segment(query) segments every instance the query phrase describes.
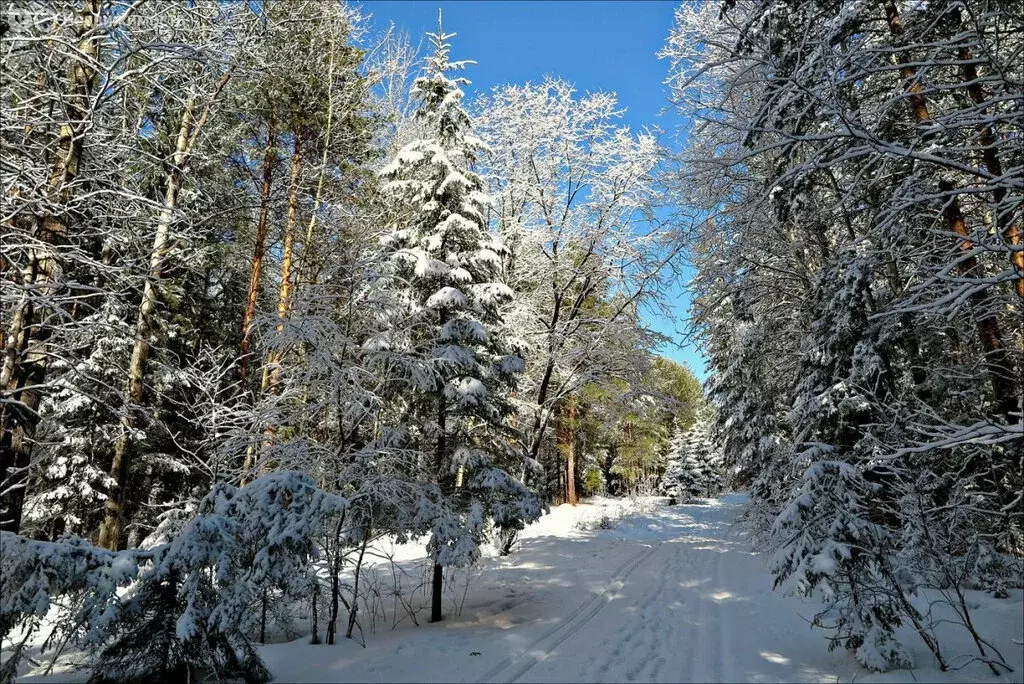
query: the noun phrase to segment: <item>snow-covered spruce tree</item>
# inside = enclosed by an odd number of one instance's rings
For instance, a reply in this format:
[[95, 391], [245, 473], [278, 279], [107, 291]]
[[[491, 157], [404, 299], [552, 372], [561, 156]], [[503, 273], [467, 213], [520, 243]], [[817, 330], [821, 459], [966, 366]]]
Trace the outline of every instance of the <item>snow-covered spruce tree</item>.
[[723, 485], [723, 465], [720, 451], [714, 439], [714, 414], [710, 406], [702, 406], [697, 410], [694, 423], [688, 431], [687, 450], [693, 454], [698, 465], [700, 476], [698, 494], [706, 498], [717, 496], [721, 492]]
[[[277, 592], [291, 598], [304, 598], [310, 582], [311, 559], [317, 555], [316, 541], [324, 535], [326, 522], [342, 513], [348, 504], [346, 498], [321, 490], [307, 474], [283, 471], [257, 478], [245, 488], [219, 483], [200, 502], [192, 520], [167, 519], [144, 544], [152, 561], [141, 568], [137, 579], [115, 605], [115, 618], [99, 643], [107, 644], [93, 670], [92, 681], [190, 681], [197, 677], [241, 679], [250, 684], [271, 679], [250, 639], [263, 618], [261, 611], [267, 592]], [[120, 562], [132, 562], [131, 551], [125, 551]]]
[[[790, 332], [787, 322], [774, 317], [754, 321], [742, 289], [742, 281], [733, 284], [720, 271], [722, 259], [712, 254], [701, 254], [698, 259], [703, 273], [695, 279], [694, 311], [697, 323], [710, 338], [709, 353], [717, 372], [707, 382], [709, 398], [716, 408], [715, 435], [724, 464], [733, 473], [731, 485], [750, 489], [751, 501], [744, 515], [758, 536], [778, 513], [794, 479], [790, 463], [791, 435], [786, 402], [795, 372], [786, 356], [778, 354]], [[775, 298], [766, 293], [758, 303], [776, 308]], [[761, 288], [754, 278], [746, 278], [746, 288]]]
[[830, 650], [841, 646], [854, 651], [859, 662], [869, 669], [881, 671], [913, 665], [909, 654], [893, 635], [905, 615], [902, 588], [893, 585], [884, 552], [890, 532], [869, 520], [869, 500], [880, 487], [867, 481], [856, 467], [837, 461], [817, 461], [806, 471], [798, 494], [776, 520], [772, 532], [782, 543], [772, 560], [777, 585], [789, 593], [809, 595], [819, 588], [828, 607], [815, 616], [814, 624], [835, 629], [829, 641]]
[[56, 358], [49, 368], [55, 378], [53, 391], [40, 404], [46, 418], [39, 427], [41, 438], [36, 463], [37, 469], [26, 500], [22, 531], [25, 535], [55, 539], [67, 533], [87, 537], [99, 526], [107, 490], [113, 485], [107, 472], [109, 461], [118, 432], [118, 422], [113, 407], [118, 403], [114, 389], [120, 383], [122, 370], [130, 356], [132, 340], [125, 333], [125, 306], [113, 295], [92, 314], [82, 318], [78, 343], [85, 351], [80, 358]]
[[[110, 552], [76, 536], [66, 536], [55, 542], [36, 541], [0, 531], [0, 638], [18, 625], [24, 640], [40, 627], [53, 606], [59, 603], [60, 619], [49, 624], [48, 644], [73, 644], [98, 657], [88, 662], [94, 681], [190, 681], [205, 676], [263, 682], [270, 678], [250, 640], [261, 618], [259, 607], [268, 591], [295, 598], [308, 587], [311, 561], [317, 554], [316, 541], [324, 535], [324, 524], [344, 513], [349, 502], [343, 497], [323, 491], [306, 474], [282, 471], [259, 478], [245, 488], [219, 483], [188, 514], [165, 517], [160, 527], [139, 548]], [[25, 641], [8, 655], [0, 671], [0, 681], [12, 680]]]
[[681, 426], [677, 424], [670, 441], [666, 464], [666, 469], [661, 481], [661, 490], [663, 494], [669, 497], [671, 505], [686, 501], [690, 497], [686, 492], [688, 483], [693, 479], [686, 463], [686, 432]]
[[64, 638], [75, 644], [92, 635], [102, 640], [116, 611], [118, 588], [137, 576], [138, 566], [133, 558], [118, 563], [119, 555], [97, 547], [81, 537], [69, 535], [61, 538], [57, 543], [37, 541], [5, 531], [0, 532], [0, 641], [5, 641], [16, 627], [20, 631], [19, 639], [4, 651], [4, 659], [0, 664], [0, 682], [7, 684], [13, 682], [18, 673], [18, 667], [25, 655], [25, 647], [45, 624], [45, 618], [56, 600], [67, 608], [63, 618], [50, 626], [52, 630], [46, 641], [54, 643]]
[[669, 447], [668, 464], [663, 479], [662, 490], [676, 502], [684, 503], [697, 497], [713, 497], [720, 491], [722, 483], [721, 468], [721, 461], [711, 435], [712, 421], [709, 413], [706, 409], [698, 412], [696, 420], [684, 431], [678, 423]]
[[484, 211], [490, 200], [472, 167], [483, 143], [471, 134], [471, 122], [461, 103], [466, 78], [448, 76], [468, 63], [449, 61], [451, 34], [444, 34], [439, 18], [438, 33], [428, 34], [434, 49], [424, 76], [416, 79], [412, 91], [420, 104], [417, 113], [423, 137], [406, 144], [381, 174], [387, 181], [383, 189], [395, 199], [394, 231], [384, 242], [392, 254], [391, 284], [404, 295], [408, 319], [403, 339], [396, 341], [417, 364], [409, 380], [410, 417], [422, 451], [429, 452], [431, 476], [443, 495], [443, 503], [434, 513], [429, 549], [434, 559], [431, 621], [440, 621], [443, 567], [475, 562], [489, 516], [499, 528], [518, 528], [540, 516], [540, 501], [504, 468], [523, 455], [507, 420], [512, 411], [508, 396], [524, 363], [519, 351], [498, 333], [502, 307], [514, 296], [501, 281], [503, 245], [486, 231]]

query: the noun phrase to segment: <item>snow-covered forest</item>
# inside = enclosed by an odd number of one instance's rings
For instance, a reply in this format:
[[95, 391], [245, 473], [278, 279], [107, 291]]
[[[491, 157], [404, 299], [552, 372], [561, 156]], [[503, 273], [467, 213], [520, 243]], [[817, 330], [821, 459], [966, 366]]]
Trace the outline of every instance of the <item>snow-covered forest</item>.
[[[665, 128], [629, 126], [615, 93], [580, 90], [554, 63], [543, 80], [473, 89], [474, 64], [442, 20], [423, 38], [371, 21], [373, 7], [326, 0], [13, 0], [0, 6], [0, 681], [871, 681], [1024, 681], [1024, 9], [1004, 0], [712, 0], [682, 2], [649, 53], [662, 59], [664, 105], [676, 118]], [[699, 348], [707, 369], [693, 369], [670, 358], [679, 343]]]

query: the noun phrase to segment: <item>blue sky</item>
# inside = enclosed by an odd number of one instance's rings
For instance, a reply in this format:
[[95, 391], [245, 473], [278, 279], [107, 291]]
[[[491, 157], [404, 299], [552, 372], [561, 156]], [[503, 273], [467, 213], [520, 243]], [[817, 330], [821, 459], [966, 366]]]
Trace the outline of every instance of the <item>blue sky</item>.
[[[471, 59], [478, 62], [464, 73], [473, 83], [467, 90], [467, 96], [507, 83], [538, 82], [546, 75], [558, 76], [574, 83], [579, 91], [614, 91], [626, 111], [623, 121], [635, 129], [655, 126], [670, 132], [679, 121], [671, 111], [664, 113], [667, 103], [664, 81], [668, 64], [656, 57], [671, 28], [676, 2], [647, 0], [611, 1], [488, 1], [370, 0], [361, 4], [379, 28], [384, 28], [391, 22], [411, 35], [414, 45], [428, 31], [436, 31], [438, 7], [442, 9], [445, 32], [458, 34], [452, 41], [454, 59]], [[683, 339], [676, 328], [683, 326], [690, 296], [681, 282], [673, 292], [676, 320], [651, 319], [651, 327], [678, 340]], [[694, 347], [666, 347], [661, 353], [690, 367], [701, 380], [705, 378], [703, 360]]]

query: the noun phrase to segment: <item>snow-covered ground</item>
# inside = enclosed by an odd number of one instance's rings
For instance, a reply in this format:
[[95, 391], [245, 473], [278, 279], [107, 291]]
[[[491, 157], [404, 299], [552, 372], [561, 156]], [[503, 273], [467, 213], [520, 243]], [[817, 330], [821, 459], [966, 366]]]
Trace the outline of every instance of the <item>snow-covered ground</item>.
[[[308, 636], [259, 648], [276, 681], [287, 682], [564, 682], [568, 681], [705, 682], [1023, 682], [1024, 669], [1022, 591], [1013, 590], [1009, 599], [994, 599], [980, 592], [967, 592], [979, 632], [999, 648], [1015, 672], [994, 678], [984, 665], [969, 662], [973, 649], [966, 634], [950, 624], [939, 628], [945, 654], [959, 670], [942, 673], [917, 637], [905, 629], [899, 636], [915, 657], [917, 669], [878, 674], [865, 671], [842, 649], [829, 653], [821, 631], [809, 626], [817, 605], [773, 592], [772, 577], [733, 522], [743, 501], [742, 495], [731, 495], [699, 505], [666, 506], [664, 499], [635, 500], [597, 499], [578, 506], [558, 506], [527, 530], [512, 557], [487, 557], [470, 572], [472, 583], [453, 587], [445, 599], [446, 621], [427, 625], [425, 611], [419, 614], [420, 627], [405, 619], [394, 629], [382, 618], [370, 634], [368, 615], [361, 616], [366, 646], [343, 638], [333, 646], [308, 644]], [[382, 545], [376, 550], [392, 557], [414, 582], [426, 568], [422, 544]], [[58, 670], [51, 677], [23, 677], [24, 682], [85, 681], [87, 673]], [[380, 573], [392, 573], [391, 566], [377, 562]]]
[[599, 519], [631, 512], [614, 509], [622, 503], [604, 499], [588, 505], [558, 507], [525, 532], [517, 552], [509, 558], [485, 558], [466, 594], [463, 609], [440, 624], [402, 627], [369, 635], [365, 648], [348, 639], [332, 647], [308, 644], [306, 639], [261, 647], [261, 653], [277, 680], [290, 682], [403, 681], [561, 682], [570, 681], [707, 682], [912, 682], [1023, 681], [1022, 592], [1014, 589], [1009, 599], [997, 600], [978, 592], [969, 593], [979, 631], [1000, 649], [1015, 671], [997, 679], [980, 663], [968, 663], [972, 651], [967, 636], [948, 625], [942, 633], [945, 652], [963, 669], [942, 673], [914, 634], [900, 634], [915, 655], [917, 670], [874, 674], [866, 672], [843, 650], [828, 653], [821, 631], [809, 627], [816, 605], [772, 592], [772, 577], [732, 524], [742, 500], [737, 494], [703, 505], [659, 506], [633, 512], [608, 530], [596, 525]]

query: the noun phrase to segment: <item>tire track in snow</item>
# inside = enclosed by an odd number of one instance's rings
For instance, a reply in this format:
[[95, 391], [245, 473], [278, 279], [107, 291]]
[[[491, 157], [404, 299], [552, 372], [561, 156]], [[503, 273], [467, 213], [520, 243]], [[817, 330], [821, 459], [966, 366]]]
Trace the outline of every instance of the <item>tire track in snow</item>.
[[[670, 542], [665, 545], [672, 551], [670, 557], [664, 568], [659, 570], [660, 580], [658, 593], [645, 608], [643, 616], [643, 627], [649, 636], [646, 642], [647, 653], [634, 677], [643, 674], [644, 681], [657, 681], [667, 662], [667, 654], [673, 653], [678, 647], [680, 640], [678, 620], [670, 608], [678, 598], [679, 583], [682, 575], [684, 554], [680, 544]], [[667, 610], [669, 619], [665, 620]]]
[[[698, 593], [705, 590], [700, 584], [694, 588], [693, 597], [695, 604], [695, 618], [689, 621], [689, 629], [691, 637], [687, 642], [689, 652], [686, 656], [687, 664], [687, 677], [681, 681], [688, 682], [698, 682], [706, 680], [706, 665], [705, 660], [707, 649], [707, 600]], [[691, 547], [692, 551], [701, 555], [701, 562], [696, 566], [695, 578], [707, 578], [711, 559], [705, 554], [695, 548]]]
[[635, 558], [628, 560], [616, 570], [612, 580], [601, 592], [572, 612], [570, 616], [530, 644], [520, 656], [510, 656], [501, 661], [493, 668], [480, 677], [479, 682], [493, 682], [507, 670], [511, 673], [501, 679], [505, 682], [515, 682], [535, 666], [547, 658], [552, 651], [586, 624], [612, 599], [611, 594], [621, 589], [626, 579], [645, 561], [653, 554], [658, 547], [652, 546]]

